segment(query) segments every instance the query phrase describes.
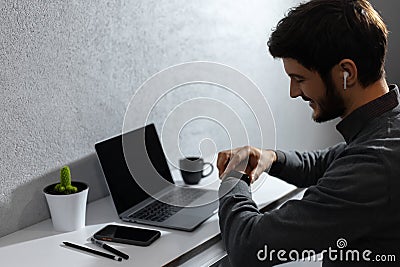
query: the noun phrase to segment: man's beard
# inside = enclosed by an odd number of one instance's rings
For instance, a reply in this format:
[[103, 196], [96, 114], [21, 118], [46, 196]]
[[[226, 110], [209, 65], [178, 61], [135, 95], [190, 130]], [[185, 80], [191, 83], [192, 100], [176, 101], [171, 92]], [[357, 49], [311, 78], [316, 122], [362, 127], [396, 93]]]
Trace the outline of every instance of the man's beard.
[[323, 80], [325, 84], [326, 88], [326, 97], [316, 104], [319, 106], [320, 112], [318, 116], [313, 116], [314, 121], [320, 123], [332, 120], [343, 115], [345, 110], [344, 101], [338, 93], [331, 78], [330, 72]]

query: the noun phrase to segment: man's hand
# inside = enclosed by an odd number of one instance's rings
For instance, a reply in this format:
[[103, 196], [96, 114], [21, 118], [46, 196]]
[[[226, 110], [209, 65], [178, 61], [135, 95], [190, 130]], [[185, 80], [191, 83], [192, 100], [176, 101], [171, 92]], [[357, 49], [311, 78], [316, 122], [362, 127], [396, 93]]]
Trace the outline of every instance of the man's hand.
[[249, 146], [244, 147], [236, 148], [232, 150], [228, 150], [222, 151], [218, 153], [217, 166], [219, 171], [219, 175], [221, 179], [228, 173], [232, 170], [240, 171], [245, 173], [250, 176], [252, 182], [258, 179], [258, 178], [263, 172], [271, 167], [272, 163], [276, 161], [276, 153], [272, 150], [264, 150]]

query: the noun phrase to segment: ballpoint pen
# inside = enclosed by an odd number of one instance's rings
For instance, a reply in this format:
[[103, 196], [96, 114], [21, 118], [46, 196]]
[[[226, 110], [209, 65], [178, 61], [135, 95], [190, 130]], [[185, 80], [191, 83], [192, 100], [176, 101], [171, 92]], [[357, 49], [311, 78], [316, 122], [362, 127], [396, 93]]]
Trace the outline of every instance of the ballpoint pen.
[[91, 242], [96, 245], [103, 248], [104, 249], [117, 255], [121, 257], [126, 260], [129, 259], [129, 255], [126, 254], [114, 248], [103, 242], [98, 240], [93, 237], [91, 237]]
[[118, 261], [122, 261], [122, 258], [117, 256], [116, 256], [106, 253], [96, 250], [86, 247], [78, 245], [73, 243], [67, 242], [63, 242], [64, 245], [70, 247], [83, 251], [95, 254], [101, 256]]

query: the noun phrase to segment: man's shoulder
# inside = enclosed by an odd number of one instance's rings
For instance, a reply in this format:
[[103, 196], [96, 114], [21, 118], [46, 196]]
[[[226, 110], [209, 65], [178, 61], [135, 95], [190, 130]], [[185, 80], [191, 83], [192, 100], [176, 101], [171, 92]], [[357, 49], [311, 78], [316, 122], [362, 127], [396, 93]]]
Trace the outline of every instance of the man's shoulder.
[[398, 107], [385, 113], [380, 116], [375, 118], [365, 125], [356, 136], [349, 144], [349, 148], [359, 147], [378, 146], [383, 146], [400, 145], [400, 104]]

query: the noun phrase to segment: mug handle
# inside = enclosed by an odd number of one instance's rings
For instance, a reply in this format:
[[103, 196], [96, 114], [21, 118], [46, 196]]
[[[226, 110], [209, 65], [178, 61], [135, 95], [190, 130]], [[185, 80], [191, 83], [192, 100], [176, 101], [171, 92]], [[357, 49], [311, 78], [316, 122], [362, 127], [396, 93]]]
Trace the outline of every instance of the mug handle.
[[202, 178], [209, 176], [213, 171], [214, 170], [214, 166], [211, 164], [213, 163], [205, 162], [203, 166], [204, 168], [204, 165], [208, 165], [212, 168], [211, 169], [205, 176], [202, 172]]

